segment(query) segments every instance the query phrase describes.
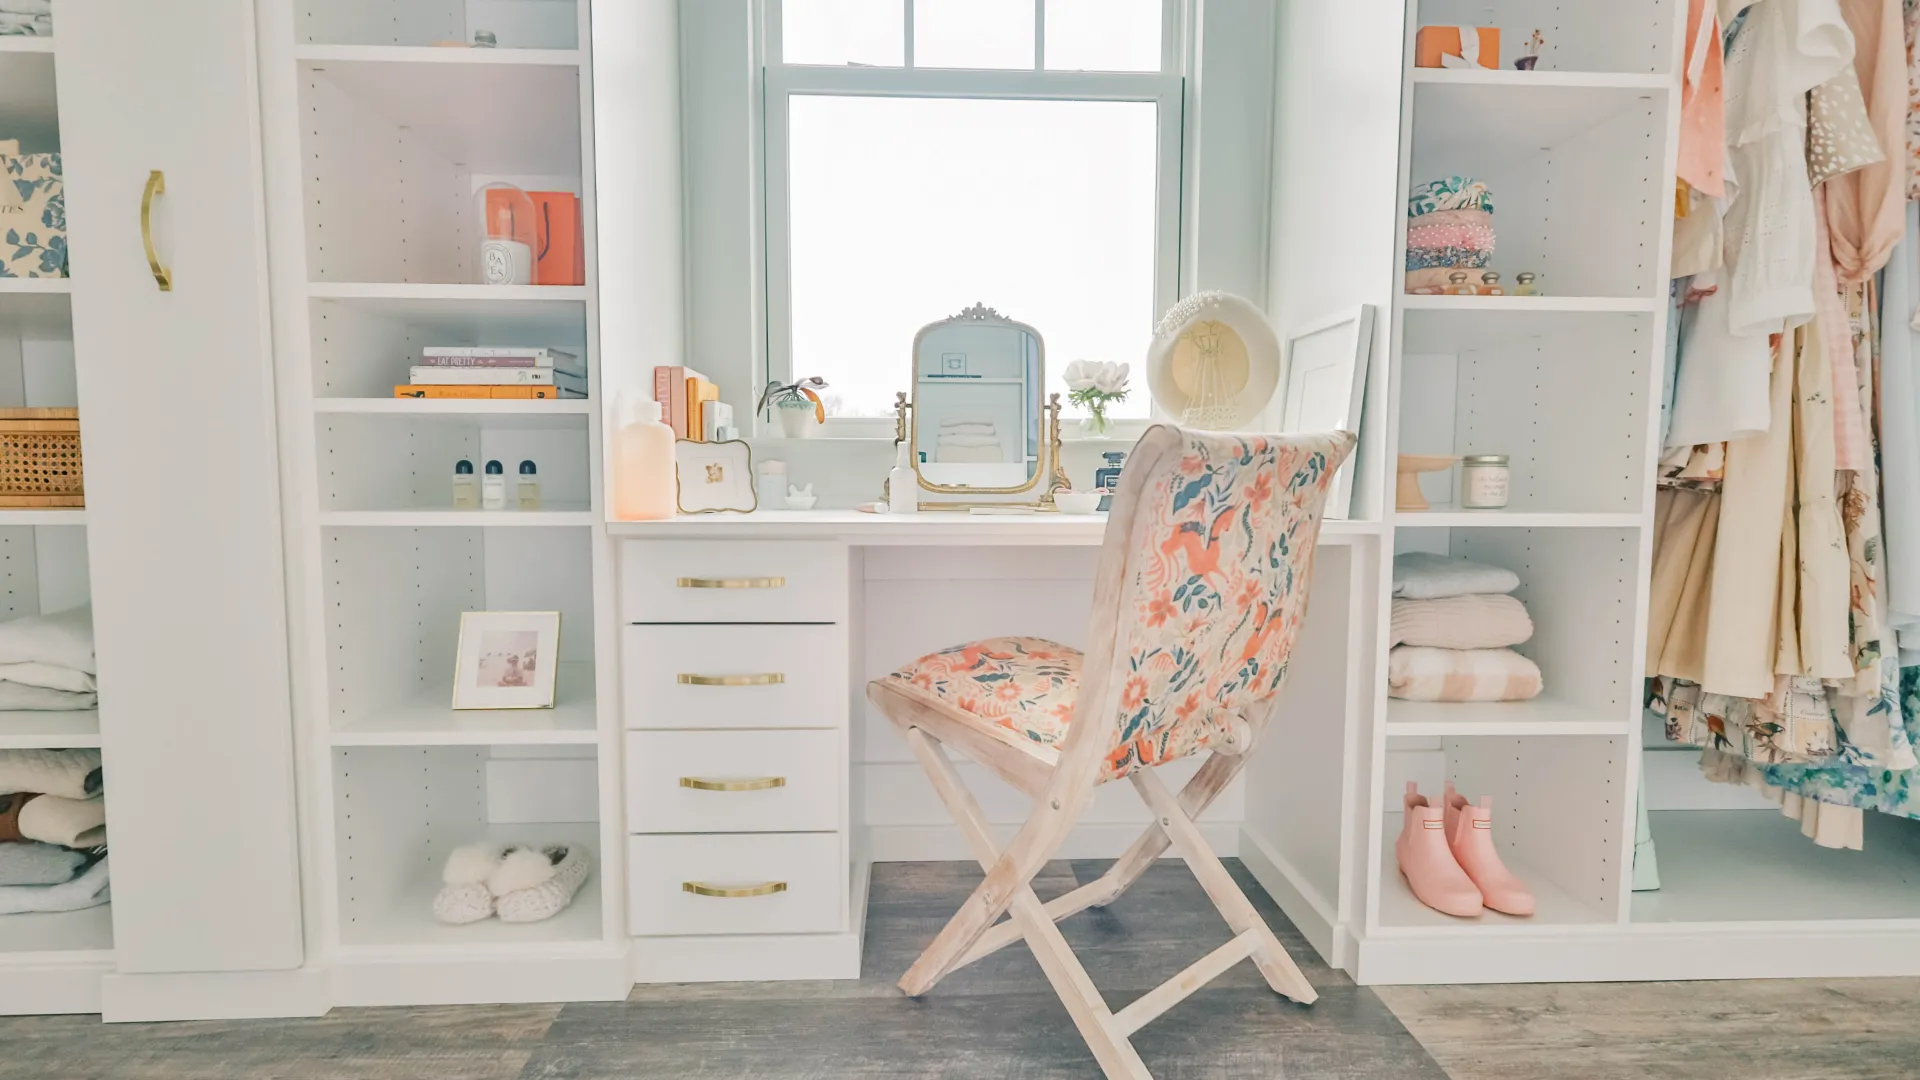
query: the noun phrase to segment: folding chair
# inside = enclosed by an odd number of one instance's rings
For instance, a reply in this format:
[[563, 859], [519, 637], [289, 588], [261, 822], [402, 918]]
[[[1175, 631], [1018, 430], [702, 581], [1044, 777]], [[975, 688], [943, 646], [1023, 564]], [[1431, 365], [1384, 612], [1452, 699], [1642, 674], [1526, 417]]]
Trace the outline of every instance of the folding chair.
[[[1133, 1033], [1242, 960], [1250, 957], [1273, 990], [1304, 1005], [1318, 996], [1209, 847], [1193, 821], [1233, 778], [1271, 712], [1304, 611], [1326, 488], [1355, 443], [1350, 433], [1277, 437], [1192, 432], [1157, 425], [1136, 446], [1115, 493], [1099, 565], [1088, 653], [1032, 638], [996, 638], [943, 650], [868, 685], [868, 698], [900, 729], [988, 875], [900, 981], [903, 992], [920, 997], [948, 974], [1021, 938], [1027, 942], [1106, 1075], [1114, 1080], [1152, 1080], [1129, 1040]], [[1114, 902], [1169, 846], [1184, 860], [1236, 936], [1117, 1013], [1110, 1010], [1054, 923], [1088, 908]], [[1100, 879], [1043, 905], [1030, 880], [1056, 852], [1101, 782], [1128, 778], [1157, 819]], [[995, 845], [980, 807], [942, 747], [955, 747], [1035, 799], [1033, 812], [1004, 852]], [[1176, 798], [1149, 769], [1203, 750], [1212, 754]]]

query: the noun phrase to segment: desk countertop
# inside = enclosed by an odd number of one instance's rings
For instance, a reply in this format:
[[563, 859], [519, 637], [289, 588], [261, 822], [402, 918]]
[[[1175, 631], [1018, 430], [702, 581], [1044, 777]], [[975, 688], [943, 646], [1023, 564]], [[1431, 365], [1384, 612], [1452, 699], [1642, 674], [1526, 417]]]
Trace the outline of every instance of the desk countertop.
[[[1098, 546], [1102, 541], [1108, 515], [1071, 515], [1056, 513], [1017, 515], [978, 515], [942, 511], [900, 516], [869, 514], [851, 510], [817, 510], [809, 511], [763, 511], [746, 514], [683, 515], [670, 520], [653, 522], [610, 522], [608, 533], [621, 538], [678, 539], [723, 538], [746, 539], [839, 539], [862, 546], [901, 545]], [[1378, 522], [1332, 520], [1323, 524], [1322, 543], [1347, 546], [1363, 536], [1378, 535], [1382, 528]]]

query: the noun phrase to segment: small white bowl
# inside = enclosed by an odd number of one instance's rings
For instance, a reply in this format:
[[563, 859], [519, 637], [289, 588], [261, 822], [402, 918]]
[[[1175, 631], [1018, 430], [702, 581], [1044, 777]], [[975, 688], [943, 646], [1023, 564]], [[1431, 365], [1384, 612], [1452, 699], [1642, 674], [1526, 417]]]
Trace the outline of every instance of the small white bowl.
[[798, 496], [794, 495], [784, 496], [785, 509], [792, 511], [802, 511], [811, 510], [817, 502], [817, 496], [813, 495]]
[[1103, 493], [1098, 491], [1087, 492], [1067, 491], [1054, 492], [1054, 501], [1060, 512], [1073, 515], [1088, 515], [1097, 513]]

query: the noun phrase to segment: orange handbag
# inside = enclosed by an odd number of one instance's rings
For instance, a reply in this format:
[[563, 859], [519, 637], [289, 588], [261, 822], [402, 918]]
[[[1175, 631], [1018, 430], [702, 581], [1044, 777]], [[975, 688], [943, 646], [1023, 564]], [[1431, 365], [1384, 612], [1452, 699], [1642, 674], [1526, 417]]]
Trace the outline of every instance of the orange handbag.
[[1442, 57], [1465, 58], [1464, 34], [1473, 32], [1478, 47], [1476, 60], [1482, 68], [1497, 69], [1500, 65], [1500, 29], [1495, 27], [1426, 26], [1418, 30], [1416, 41], [1416, 66], [1423, 68], [1439, 68], [1445, 66]]

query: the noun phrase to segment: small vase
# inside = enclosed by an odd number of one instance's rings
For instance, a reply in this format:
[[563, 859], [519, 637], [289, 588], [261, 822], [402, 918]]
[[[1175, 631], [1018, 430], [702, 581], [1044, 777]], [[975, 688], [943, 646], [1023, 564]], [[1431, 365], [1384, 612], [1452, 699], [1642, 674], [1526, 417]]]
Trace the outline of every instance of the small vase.
[[1101, 412], [1096, 412], [1081, 420], [1081, 430], [1083, 434], [1093, 437], [1105, 437], [1111, 432], [1111, 421]]
[[813, 407], [810, 402], [805, 408], [794, 408], [776, 407], [775, 412], [779, 419], [784, 437], [795, 439], [811, 437], [819, 425], [816, 419]]

